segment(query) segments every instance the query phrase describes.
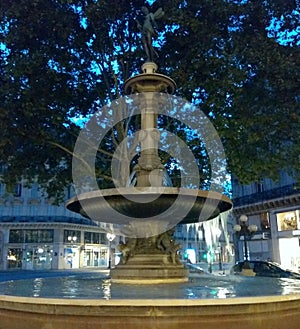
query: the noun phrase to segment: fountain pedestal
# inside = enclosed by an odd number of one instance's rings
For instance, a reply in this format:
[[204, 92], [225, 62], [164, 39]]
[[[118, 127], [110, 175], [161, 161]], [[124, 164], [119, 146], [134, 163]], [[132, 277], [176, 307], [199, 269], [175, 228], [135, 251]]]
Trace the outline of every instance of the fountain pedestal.
[[111, 269], [111, 278], [112, 282], [121, 283], [149, 284], [156, 283], [168, 283], [185, 282], [187, 281], [188, 271], [182, 264], [172, 264], [168, 259], [168, 255], [160, 254], [139, 254], [130, 259], [126, 264], [120, 264], [115, 268]]
[[112, 282], [125, 283], [137, 283], [142, 284], [183, 282], [187, 281], [188, 271], [180, 262], [177, 252], [181, 247], [181, 244], [176, 244], [173, 238], [174, 229], [172, 229], [158, 235], [147, 238], [129, 238], [126, 244], [120, 245], [120, 248], [122, 252], [121, 264], [110, 271]]
[[[111, 270], [111, 278], [113, 282], [128, 283], [144, 283], [148, 284], [155, 283], [182, 282], [187, 281], [188, 271], [180, 262], [176, 255], [181, 246], [175, 244], [172, 236], [174, 230], [170, 230], [158, 235], [146, 234], [145, 238], [141, 237], [128, 239], [126, 245], [120, 246], [122, 253], [122, 264]], [[175, 89], [175, 84], [173, 80], [164, 75], [156, 73], [157, 65], [152, 62], [146, 62], [142, 67], [143, 73], [135, 76], [125, 82], [125, 92], [128, 94], [139, 93], [144, 96], [141, 99], [141, 129], [139, 133], [139, 138], [141, 153], [138, 163], [134, 169], [136, 173], [137, 181], [137, 187], [162, 187], [163, 174], [165, 170], [158, 155], [158, 145], [160, 137], [160, 131], [156, 128], [157, 122], [157, 108], [159, 100], [154, 92], [173, 93]]]

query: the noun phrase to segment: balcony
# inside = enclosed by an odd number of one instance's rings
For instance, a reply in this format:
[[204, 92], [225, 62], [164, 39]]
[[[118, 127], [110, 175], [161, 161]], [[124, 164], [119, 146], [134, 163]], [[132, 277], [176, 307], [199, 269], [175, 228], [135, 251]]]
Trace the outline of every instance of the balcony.
[[300, 194], [300, 188], [295, 184], [292, 184], [281, 187], [252, 194], [240, 197], [234, 198], [233, 198], [232, 202], [233, 200], [234, 207], [238, 207], [242, 206], [247, 205], [269, 201], [273, 199], [277, 199], [298, 194]]

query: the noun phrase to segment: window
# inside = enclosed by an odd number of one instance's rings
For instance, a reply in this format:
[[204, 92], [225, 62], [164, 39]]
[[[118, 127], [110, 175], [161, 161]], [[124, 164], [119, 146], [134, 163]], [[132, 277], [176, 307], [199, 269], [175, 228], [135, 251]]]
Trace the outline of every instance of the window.
[[84, 232], [84, 243], [89, 244], [87, 243], [94, 244], [105, 244], [106, 238], [104, 233], [88, 232]]
[[31, 189], [31, 197], [34, 198], [38, 198], [39, 196], [39, 187], [37, 183], [33, 183], [35, 184], [32, 184]]
[[105, 244], [106, 242], [106, 234], [104, 233], [100, 233], [100, 242], [101, 244]]
[[94, 244], [99, 244], [100, 242], [100, 240], [99, 233], [92, 233], [92, 240]]
[[52, 243], [54, 240], [54, 230], [50, 229], [51, 230], [39, 230], [39, 242], [48, 243]]
[[259, 183], [255, 183], [255, 188], [257, 193], [262, 193], [264, 191], [264, 187], [262, 182], [257, 182]]
[[260, 214], [261, 224], [261, 228], [262, 230], [266, 230], [270, 229], [269, 215], [266, 211], [265, 213]]
[[0, 182], [0, 197], [4, 195], [3, 194], [5, 193], [5, 188], [4, 184], [1, 184]]
[[22, 193], [22, 184], [17, 184], [16, 186], [15, 184], [14, 191], [14, 196], [16, 197], [20, 197]]
[[54, 231], [50, 229], [51, 230], [10, 230], [9, 237], [9, 243], [53, 243]]
[[293, 211], [289, 212], [279, 213], [276, 215], [277, 219], [278, 229], [279, 231], [292, 230], [297, 230], [298, 227], [297, 222], [297, 215], [296, 211]]
[[23, 235], [24, 234], [23, 230], [10, 230], [9, 235], [9, 243], [22, 243], [24, 242]]
[[22, 250], [19, 248], [11, 248], [13, 249], [8, 249], [7, 260], [7, 264], [9, 269], [12, 268], [21, 268], [22, 266]]
[[91, 243], [92, 239], [92, 233], [90, 232], [84, 232], [84, 243], [86, 244]]
[[80, 243], [81, 241], [81, 233], [80, 231], [68, 230], [64, 230], [64, 242], [67, 243]]
[[25, 242], [28, 243], [32, 243], [39, 242], [38, 239], [38, 231], [36, 230], [26, 230], [25, 233]]

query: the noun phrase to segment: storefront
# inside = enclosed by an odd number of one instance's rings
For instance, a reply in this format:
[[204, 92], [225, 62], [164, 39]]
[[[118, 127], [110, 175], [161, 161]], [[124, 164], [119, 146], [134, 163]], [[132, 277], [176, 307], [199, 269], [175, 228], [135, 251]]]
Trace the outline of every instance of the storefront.
[[292, 211], [282, 212], [276, 214], [278, 231], [279, 245], [279, 249], [281, 264], [284, 268], [296, 271], [300, 270], [300, 210], [294, 210]]
[[22, 268], [28, 270], [39, 270], [50, 269], [52, 268], [53, 246], [54, 245], [39, 244], [41, 245], [27, 245], [23, 252], [23, 259]]
[[3, 252], [3, 264], [2, 269], [46, 270], [53, 269], [75, 269], [85, 267], [98, 267], [107, 268], [109, 263], [108, 254], [108, 248], [105, 244], [106, 240], [105, 233], [99, 232], [87, 231], [80, 229], [67, 229], [63, 225], [53, 228], [50, 223], [48, 228], [42, 228], [31, 226], [30, 230], [24, 227], [9, 229], [7, 233], [7, 242], [5, 243], [2, 235], [2, 248], [0, 248]]
[[84, 250], [83, 253], [83, 267], [108, 267], [108, 248], [106, 247], [97, 247], [90, 245], [86, 245]]

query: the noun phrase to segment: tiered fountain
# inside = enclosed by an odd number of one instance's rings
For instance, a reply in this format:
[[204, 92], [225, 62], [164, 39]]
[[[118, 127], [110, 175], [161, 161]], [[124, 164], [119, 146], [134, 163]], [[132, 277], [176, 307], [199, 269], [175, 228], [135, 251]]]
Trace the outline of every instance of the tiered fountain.
[[81, 194], [68, 202], [67, 206], [69, 210], [77, 212], [96, 220], [124, 225], [124, 217], [113, 216], [112, 208], [127, 216], [128, 220], [126, 227], [130, 235], [126, 244], [121, 246], [123, 254], [120, 265], [111, 270], [112, 282], [133, 283], [143, 283], [148, 284], [186, 281], [188, 277], [187, 271], [178, 259], [177, 252], [180, 247], [173, 239], [173, 223], [189, 223], [201, 221], [216, 217], [219, 213], [230, 209], [232, 205], [228, 197], [216, 192], [193, 189], [169, 187], [163, 186], [163, 178], [165, 170], [158, 155], [158, 145], [160, 133], [156, 126], [157, 116], [157, 108], [161, 93], [172, 93], [175, 89], [175, 84], [172, 79], [164, 75], [156, 73], [157, 67], [154, 62], [146, 62], [142, 67], [143, 73], [135, 76], [125, 82], [125, 91], [129, 94], [138, 94], [141, 110], [141, 129], [138, 136], [141, 152], [138, 163], [134, 168], [136, 175], [136, 186], [116, 188], [99, 191], [93, 191]]
[[[139, 136], [141, 154], [135, 170], [137, 179], [136, 186], [115, 188], [100, 191], [96, 190], [80, 194], [68, 202], [67, 209], [99, 221], [122, 225], [124, 232], [128, 232], [128, 241], [123, 247], [123, 256], [121, 264], [111, 271], [112, 284], [117, 284], [121, 290], [123, 283], [131, 283], [134, 290], [134, 284], [165, 284], [170, 285], [188, 280], [188, 274], [177, 257], [178, 246], [172, 236], [174, 223], [190, 223], [208, 220], [231, 208], [231, 201], [225, 196], [216, 192], [185, 188], [165, 187], [162, 182], [165, 169], [158, 156], [159, 132], [157, 128], [157, 113], [156, 108], [161, 94], [172, 94], [175, 90], [175, 83], [169, 77], [157, 73], [157, 67], [152, 58], [142, 66], [142, 73], [125, 82], [125, 91], [128, 95], [139, 94], [141, 102], [141, 129]], [[106, 300], [31, 298], [23, 297], [1, 296], [0, 303], [1, 328], [46, 329], [101, 329], [111, 328], [146, 329], [154, 329], [158, 328], [169, 329], [185, 328], [194, 329], [199, 328], [214, 329], [218, 327], [234, 329], [246, 328], [251, 329], [298, 328], [298, 319], [300, 312], [300, 297], [296, 295], [285, 296], [219, 299], [169, 299], [160, 300], [150, 299], [136, 300], [132, 299]], [[153, 53], [150, 46], [147, 52]]]

